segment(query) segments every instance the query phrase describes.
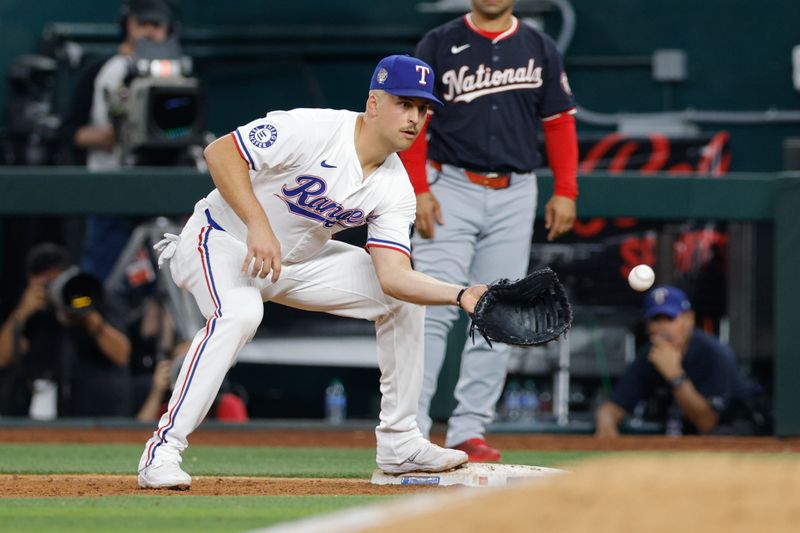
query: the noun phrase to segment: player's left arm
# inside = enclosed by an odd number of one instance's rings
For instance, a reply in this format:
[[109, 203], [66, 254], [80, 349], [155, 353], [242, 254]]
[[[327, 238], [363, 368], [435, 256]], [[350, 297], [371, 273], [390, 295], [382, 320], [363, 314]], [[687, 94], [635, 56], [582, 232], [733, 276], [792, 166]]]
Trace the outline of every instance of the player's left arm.
[[576, 218], [577, 178], [578, 155], [577, 136], [573, 109], [543, 119], [542, 123], [545, 137], [545, 147], [548, 159], [548, 164], [552, 171], [554, 178], [554, 193], [546, 205], [545, 210], [545, 226], [548, 230], [547, 241], [552, 241], [572, 229]]
[[547, 240], [551, 241], [572, 229], [576, 216], [576, 208], [575, 201], [578, 195], [577, 177], [578, 159], [578, 151], [577, 136], [574, 117], [576, 105], [563, 63], [563, 59], [552, 39], [542, 33], [542, 44], [544, 52], [544, 65], [542, 95], [539, 111], [545, 139], [545, 147], [549, 164], [554, 176], [554, 193], [545, 209], [545, 225], [548, 230]]
[[[422, 305], [455, 305], [459, 293], [464, 287], [443, 282], [412, 269], [410, 258], [402, 252], [393, 249], [374, 247], [369, 248], [371, 257], [379, 280], [384, 293], [397, 299]], [[461, 307], [469, 313], [473, 313], [475, 305], [480, 297], [487, 289], [486, 285], [473, 285], [466, 290], [461, 299]]]

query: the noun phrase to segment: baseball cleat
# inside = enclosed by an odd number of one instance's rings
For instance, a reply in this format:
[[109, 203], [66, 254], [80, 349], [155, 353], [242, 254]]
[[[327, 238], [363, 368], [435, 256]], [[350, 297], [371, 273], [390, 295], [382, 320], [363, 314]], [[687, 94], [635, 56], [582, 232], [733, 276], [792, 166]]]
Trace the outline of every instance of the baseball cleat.
[[379, 468], [384, 472], [388, 474], [401, 474], [411, 472], [440, 472], [452, 469], [460, 466], [468, 462], [468, 455], [462, 451], [440, 447], [432, 443], [425, 441], [423, 445], [405, 461], [399, 464], [394, 464], [378, 463]]
[[488, 445], [484, 439], [480, 438], [472, 438], [453, 447], [455, 449], [463, 451], [468, 454], [470, 462], [495, 462], [500, 461], [501, 455], [499, 451]]
[[141, 488], [156, 489], [163, 489], [186, 490], [190, 488], [192, 481], [191, 476], [181, 469], [179, 465], [175, 462], [162, 461], [153, 464], [140, 470], [138, 476], [138, 483]]

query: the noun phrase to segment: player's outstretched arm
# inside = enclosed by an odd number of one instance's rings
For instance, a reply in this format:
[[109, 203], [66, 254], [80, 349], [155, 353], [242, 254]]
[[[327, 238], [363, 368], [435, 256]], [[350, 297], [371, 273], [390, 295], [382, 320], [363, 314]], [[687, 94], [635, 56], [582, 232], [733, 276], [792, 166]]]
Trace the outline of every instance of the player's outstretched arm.
[[[464, 287], [447, 283], [413, 270], [408, 256], [400, 252], [389, 249], [372, 247], [369, 251], [384, 293], [397, 299], [422, 305], [455, 305], [459, 293]], [[486, 285], [474, 285], [466, 290], [462, 296], [461, 301], [462, 308], [469, 313], [473, 313], [475, 305], [480, 297], [487, 289]]]
[[248, 230], [247, 243], [248, 253], [242, 266], [242, 272], [265, 279], [272, 271], [272, 282], [278, 281], [281, 268], [281, 255], [280, 244], [273, 232], [265, 212], [255, 196], [250, 179], [247, 165], [240, 155], [231, 137], [229, 135], [216, 140], [206, 148], [204, 154], [210, 172], [215, 185], [223, 197], [247, 226]]

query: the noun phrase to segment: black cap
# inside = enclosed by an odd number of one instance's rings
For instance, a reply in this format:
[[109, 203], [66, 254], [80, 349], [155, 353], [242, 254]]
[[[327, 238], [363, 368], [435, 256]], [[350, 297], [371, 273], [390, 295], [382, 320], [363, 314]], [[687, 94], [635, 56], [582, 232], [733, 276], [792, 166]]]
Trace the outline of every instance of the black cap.
[[168, 26], [172, 19], [172, 11], [169, 4], [166, 0], [129, 0], [129, 13], [134, 16], [141, 23], [152, 23], [161, 24]]

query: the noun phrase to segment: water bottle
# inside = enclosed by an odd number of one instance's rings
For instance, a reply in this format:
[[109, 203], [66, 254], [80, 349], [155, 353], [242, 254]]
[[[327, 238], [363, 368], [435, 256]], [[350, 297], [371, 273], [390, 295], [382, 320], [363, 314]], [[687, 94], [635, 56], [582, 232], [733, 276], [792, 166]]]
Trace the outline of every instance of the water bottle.
[[326, 389], [325, 394], [325, 415], [326, 419], [329, 424], [338, 425], [342, 423], [346, 417], [346, 408], [347, 402], [345, 390], [341, 381], [337, 379], [333, 379], [330, 384]]
[[58, 388], [56, 382], [48, 379], [35, 379], [33, 382], [33, 389], [32, 396], [29, 408], [29, 417], [35, 420], [54, 420], [57, 416], [57, 402]]
[[677, 404], [673, 402], [668, 411], [668, 417], [666, 423], [666, 435], [675, 437], [683, 435], [683, 427], [682, 414]]
[[521, 420], [525, 422], [532, 423], [535, 419], [536, 413], [539, 403], [539, 397], [533, 380], [526, 381], [521, 393], [520, 402]]
[[504, 397], [504, 413], [507, 421], [519, 421], [521, 414], [521, 393], [519, 385], [516, 381], [512, 381], [507, 385]]

